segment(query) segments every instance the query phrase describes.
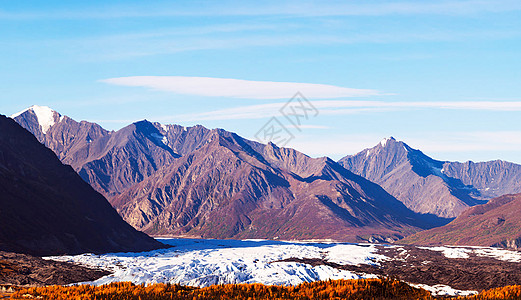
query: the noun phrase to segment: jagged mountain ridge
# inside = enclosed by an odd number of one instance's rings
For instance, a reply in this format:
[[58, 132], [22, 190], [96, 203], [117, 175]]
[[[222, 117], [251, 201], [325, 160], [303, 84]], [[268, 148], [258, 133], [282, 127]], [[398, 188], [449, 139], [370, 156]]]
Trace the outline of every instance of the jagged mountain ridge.
[[265, 145], [260, 153], [253, 150], [249, 143], [236, 135], [225, 134], [221, 131], [214, 131], [213, 139], [202, 147], [182, 157], [171, 165], [166, 166], [150, 177], [132, 187], [116, 198], [113, 203], [130, 224], [150, 234], [198, 237], [239, 238], [324, 239], [351, 241], [385, 240], [389, 241], [428, 225], [377, 185], [347, 171], [328, 158], [314, 159], [292, 149], [280, 148], [272, 144]]
[[89, 148], [85, 146], [94, 140], [112, 133], [97, 124], [84, 121], [78, 122], [66, 116], [63, 116], [57, 112], [47, 107], [33, 105], [29, 108], [11, 116], [16, 122], [29, 131], [42, 143], [55, 152], [62, 161], [74, 167], [77, 159], [71, 159], [76, 157], [76, 152], [82, 152]]
[[0, 250], [18, 252], [36, 255], [49, 255], [130, 251], [143, 251], [161, 248], [163, 245], [125, 223], [103, 196], [95, 191], [77, 175], [71, 167], [61, 163], [55, 154], [43, 145], [29, 132], [10, 119], [0, 114]]
[[67, 157], [67, 161], [72, 161], [74, 167], [83, 179], [89, 183], [97, 190], [106, 195], [110, 199], [124, 190], [154, 173], [161, 166], [170, 163], [179, 156], [163, 142], [163, 137], [154, 125], [145, 121], [140, 121], [127, 126], [118, 131], [94, 140], [85, 147], [85, 151], [79, 151]]
[[445, 162], [443, 169], [445, 174], [450, 177], [459, 179], [464, 185], [471, 186], [476, 189], [479, 193], [476, 197], [487, 200], [508, 194], [513, 194], [521, 192], [521, 165], [501, 160], [495, 160], [486, 162], [476, 162], [468, 161], [464, 163], [456, 162]]
[[[77, 122], [66, 116], [62, 116], [49, 108], [34, 106], [10, 117], [36, 136], [39, 141], [55, 152], [62, 162], [71, 165], [74, 169], [87, 182], [106, 197], [110, 199], [132, 185], [142, 180], [157, 170], [158, 166], [172, 162], [178, 155], [169, 147], [163, 143], [163, 137], [158, 129], [149, 122], [137, 122], [121, 129], [116, 132], [109, 132], [97, 124], [84, 121]], [[54, 123], [47, 122], [42, 127], [36, 112], [47, 111], [47, 115], [55, 115]]]
[[338, 161], [345, 168], [380, 185], [388, 192], [414, 211], [422, 213], [431, 213], [441, 217], [454, 218], [469, 207], [483, 203], [492, 198], [508, 193], [521, 192], [521, 166], [511, 163], [499, 161], [476, 163], [469, 162], [465, 163], [438, 161], [431, 158], [420, 151], [412, 148], [406, 144], [391, 137], [384, 140], [376, 146], [362, 151], [354, 155], [347, 156]]
[[521, 250], [521, 220], [519, 216], [521, 213], [521, 194], [506, 195], [490, 200], [488, 203], [469, 208], [453, 221], [445, 226], [421, 232], [406, 238], [400, 241], [402, 243], [428, 245], [461, 245], [501, 247]]
[[[244, 139], [235, 134], [219, 129], [210, 130], [200, 126], [186, 127], [140, 121], [115, 132], [108, 132], [84, 144], [81, 150], [71, 152], [61, 160], [71, 160], [76, 171], [97, 190], [105, 194], [124, 219], [134, 226], [151, 234], [215, 237], [249, 237], [301, 239], [310, 238], [333, 238], [346, 241], [375, 240], [393, 240], [424, 228], [440, 224], [440, 220], [414, 214], [378, 186], [346, 170], [328, 158], [312, 159], [292, 149], [279, 148], [274, 145], [264, 145]], [[46, 130], [45, 137], [60, 128], [55, 124]], [[14, 117], [22, 124], [19, 119], [27, 119], [23, 113]], [[54, 145], [44, 138], [43, 143]], [[73, 139], [69, 144], [77, 143]], [[27, 128], [38, 128], [34, 125]]]

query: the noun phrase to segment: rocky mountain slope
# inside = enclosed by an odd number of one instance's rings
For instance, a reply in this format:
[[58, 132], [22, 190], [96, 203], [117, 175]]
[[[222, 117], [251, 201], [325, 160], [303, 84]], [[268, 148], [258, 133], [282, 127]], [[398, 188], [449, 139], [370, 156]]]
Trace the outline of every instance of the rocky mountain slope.
[[[67, 116], [63, 116], [47, 107], [34, 106], [10, 117], [36, 136], [38, 140], [56, 153], [63, 163], [71, 165], [80, 175], [84, 180], [109, 199], [155, 172], [159, 166], [170, 163], [178, 156], [169, 147], [164, 144], [164, 137], [154, 125], [148, 122], [138, 122], [130, 125], [116, 132], [109, 132], [97, 124], [84, 121], [77, 122]], [[54, 117], [52, 122], [45, 118], [50, 115]]]
[[392, 240], [401, 235], [406, 235], [421, 228], [432, 226], [423, 217], [413, 213], [377, 185], [351, 173], [328, 158], [313, 159], [291, 149], [279, 148], [273, 144], [261, 145], [220, 130], [212, 130], [211, 138], [204, 146], [182, 157], [115, 198], [113, 204], [130, 224], [150, 234], [199, 237], [234, 238], [329, 239], [348, 241]]
[[10, 119], [0, 115], [0, 250], [40, 255], [93, 252], [140, 251], [161, 248], [162, 244], [136, 230], [124, 222], [103, 196], [95, 191], [77, 175], [71, 167], [62, 164], [53, 152], [44, 146], [29, 132]]
[[482, 162], [475, 163], [470, 161], [464, 163], [456, 162], [445, 162], [443, 168], [445, 175], [450, 177], [459, 179], [464, 185], [471, 186], [478, 191], [477, 198], [487, 200], [507, 194], [521, 193], [521, 165], [499, 160], [494, 161]]
[[436, 161], [420, 151], [412, 148], [406, 144], [391, 137], [384, 140], [375, 147], [361, 151], [357, 154], [342, 158], [339, 163], [347, 169], [380, 185], [388, 192], [402, 202], [409, 208], [416, 212], [434, 214], [441, 217], [453, 218], [469, 207], [483, 203], [492, 198], [508, 193], [521, 192], [521, 165], [500, 161], [477, 163], [468, 162], [464, 163]]
[[521, 249], [521, 214], [521, 194], [506, 195], [490, 200], [488, 203], [470, 208], [463, 212], [460, 216], [450, 223], [442, 227], [436, 228], [415, 234], [399, 242], [403, 243], [429, 245], [461, 245], [484, 246], [502, 247], [516, 249]]
[[82, 161], [77, 162], [75, 158], [82, 155], [75, 152], [88, 152], [88, 146], [92, 141], [111, 133], [97, 124], [84, 121], [78, 122], [66, 116], [63, 116], [57, 112], [47, 107], [34, 105], [29, 108], [18, 113], [10, 116], [13, 119], [23, 127], [32, 133], [38, 140], [56, 153], [61, 160], [70, 165], [75, 165], [85, 163]]
[[[96, 189], [105, 194], [124, 219], [134, 226], [151, 234], [215, 237], [285, 238], [292, 239], [331, 238], [348, 241], [371, 240], [392, 240], [419, 230], [441, 224], [439, 219], [413, 213], [377, 185], [351, 173], [327, 158], [313, 159], [291, 149], [278, 148], [274, 145], [264, 145], [244, 139], [232, 133], [218, 129], [210, 130], [201, 126], [187, 127], [140, 121], [115, 132], [100, 131], [100, 135], [65, 155], [59, 154], [63, 162], [69, 162], [80, 175]], [[42, 124], [28, 124], [35, 109], [30, 109], [12, 117], [28, 129], [43, 128]], [[61, 130], [61, 120], [47, 128], [41, 140], [52, 148], [51, 132]], [[68, 144], [79, 144], [72, 139]]]

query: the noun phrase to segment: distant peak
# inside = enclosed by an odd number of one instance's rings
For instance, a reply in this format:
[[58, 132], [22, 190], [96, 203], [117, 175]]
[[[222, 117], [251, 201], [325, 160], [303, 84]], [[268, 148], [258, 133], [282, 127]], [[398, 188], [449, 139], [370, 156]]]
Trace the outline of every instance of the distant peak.
[[390, 136], [392, 137], [384, 138], [380, 143], [382, 147], [385, 147], [389, 141], [396, 141], [394, 137]]
[[143, 125], [148, 126], [152, 125], [153, 127], [153, 124], [146, 119], [141, 120], [137, 121], [136, 121], [132, 124], [137, 125]]
[[36, 115], [38, 122], [42, 129], [42, 133], [46, 133], [49, 128], [53, 126], [56, 122], [56, 115], [58, 115], [58, 120], [61, 121], [61, 115], [52, 109], [46, 106], [33, 105], [28, 108], [10, 116], [13, 119], [19, 116], [28, 111], [32, 111]]
[[33, 105], [21, 111], [10, 116], [10, 118], [14, 118], [28, 111], [32, 111], [36, 113], [36, 111], [48, 112], [50, 111], [54, 112], [55, 111], [46, 106]]

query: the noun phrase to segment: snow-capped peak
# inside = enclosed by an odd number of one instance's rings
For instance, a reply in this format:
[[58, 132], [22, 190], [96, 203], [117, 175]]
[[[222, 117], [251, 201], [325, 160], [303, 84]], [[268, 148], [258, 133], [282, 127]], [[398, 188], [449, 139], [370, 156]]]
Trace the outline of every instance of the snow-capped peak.
[[394, 137], [390, 136], [392, 137], [386, 138], [384, 138], [380, 143], [382, 147], [385, 147], [387, 143], [387, 142], [392, 140], [395, 141]]
[[[10, 116], [12, 118], [14, 118], [26, 112], [27, 111], [31, 111], [36, 115], [38, 122], [41, 127], [43, 133], [45, 134], [49, 128], [53, 126], [56, 122], [55, 118], [55, 114], [56, 112], [50, 108], [46, 106], [42, 106], [34, 105], [24, 110]], [[61, 117], [60, 113], [58, 115]]]

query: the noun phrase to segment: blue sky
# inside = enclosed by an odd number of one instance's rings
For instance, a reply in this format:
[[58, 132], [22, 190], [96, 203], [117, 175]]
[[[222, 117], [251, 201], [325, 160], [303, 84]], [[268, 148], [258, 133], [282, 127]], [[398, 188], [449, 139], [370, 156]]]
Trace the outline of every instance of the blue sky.
[[[458, 161], [503, 159], [521, 163], [521, 2], [517, 1], [291, 1], [155, 1], [151, 4], [140, 1], [0, 1], [0, 113], [9, 115], [35, 104], [48, 106], [75, 119], [94, 121], [109, 129], [116, 130], [134, 121], [144, 119], [190, 126], [198, 123], [211, 128], [224, 128], [251, 139], [274, 116], [295, 136], [287, 145], [313, 156], [330, 156], [336, 159], [374, 145], [386, 136], [394, 136], [438, 159]], [[281, 115], [280, 109], [299, 90], [318, 111], [318, 115], [308, 116], [297, 128]]]

